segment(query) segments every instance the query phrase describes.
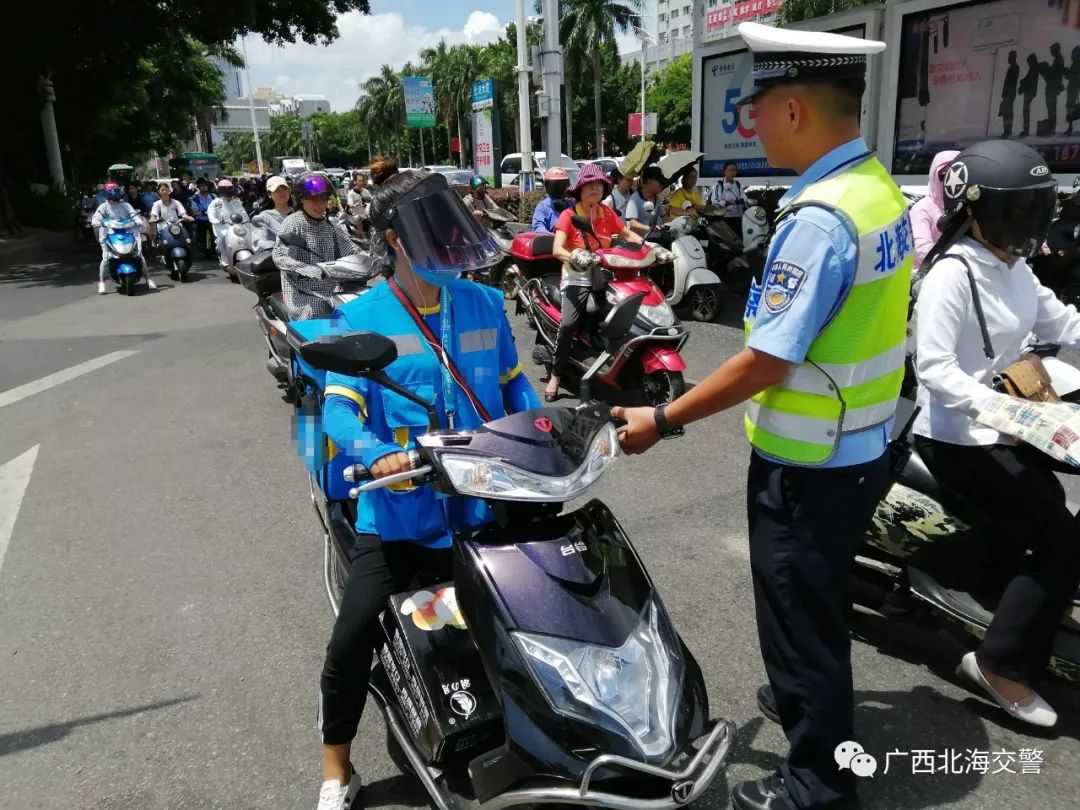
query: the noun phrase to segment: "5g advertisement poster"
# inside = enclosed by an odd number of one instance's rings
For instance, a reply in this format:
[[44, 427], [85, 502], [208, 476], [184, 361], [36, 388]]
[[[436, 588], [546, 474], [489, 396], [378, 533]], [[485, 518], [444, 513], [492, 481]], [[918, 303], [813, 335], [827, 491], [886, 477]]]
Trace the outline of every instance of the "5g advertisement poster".
[[[791, 171], [769, 167], [754, 125], [754, 111], [752, 105], [735, 106], [735, 102], [753, 87], [752, 74], [753, 56], [746, 50], [740, 50], [702, 59], [702, 150], [705, 154], [703, 166], [703, 177], [718, 177], [722, 175], [724, 164], [730, 161], [736, 163], [739, 175], [770, 176], [794, 175]], [[857, 25], [833, 31], [837, 33], [859, 37], [865, 37], [865, 26]]]

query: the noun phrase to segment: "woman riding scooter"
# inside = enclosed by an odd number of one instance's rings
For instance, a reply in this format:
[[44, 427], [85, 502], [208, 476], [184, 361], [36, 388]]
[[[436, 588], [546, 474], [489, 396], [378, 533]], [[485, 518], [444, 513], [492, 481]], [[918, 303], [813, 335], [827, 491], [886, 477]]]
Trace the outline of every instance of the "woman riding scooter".
[[172, 199], [172, 189], [167, 183], [161, 183], [158, 188], [160, 199], [152, 204], [149, 222], [158, 225], [158, 234], [170, 224], [181, 221], [194, 222], [194, 220], [179, 201]]
[[592, 262], [583, 235], [572, 222], [572, 217], [578, 215], [589, 219], [602, 247], [608, 247], [614, 237], [639, 245], [644, 240], [626, 225], [613, 210], [600, 201], [611, 192], [611, 181], [596, 164], [587, 164], [580, 172], [576, 183], [567, 192], [577, 204], [563, 211], [556, 223], [553, 256], [563, 262], [561, 283], [562, 297], [561, 319], [557, 338], [553, 368], [544, 393], [544, 400], [551, 403], [558, 398], [560, 379], [567, 371], [572, 340], [581, 318], [586, 310], [589, 297], [593, 295]]
[[[423, 397], [435, 391], [440, 420], [443, 426], [472, 429], [495, 417], [540, 406], [521, 368], [501, 296], [496, 290], [457, 279], [464, 271], [486, 266], [500, 251], [440, 174], [417, 172], [394, 176], [375, 192], [370, 206], [374, 255], [388, 281], [337, 311], [345, 329], [371, 331], [412, 341], [417, 351], [403, 352], [384, 372]], [[366, 700], [373, 652], [379, 630], [377, 619], [391, 593], [407, 588], [414, 578], [431, 585], [452, 577], [451, 533], [489, 523], [491, 509], [479, 500], [457, 497], [442, 499], [426, 485], [360, 493], [356, 527], [363, 539], [350, 571], [321, 676], [319, 723], [323, 746], [323, 781], [317, 810], [356, 810], [360, 779], [350, 763], [350, 750]], [[368, 467], [375, 479], [408, 470], [416, 436], [427, 432], [427, 416], [413, 404], [367, 380], [332, 373], [327, 376], [323, 424], [336, 446]], [[468, 341], [468, 335], [492, 335], [491, 341]]]
[[[140, 212], [124, 199], [122, 190], [116, 183], [106, 183], [103, 189], [106, 200], [95, 212], [91, 221], [92, 229], [98, 234], [102, 249], [102, 257], [99, 268], [98, 294], [105, 294], [105, 278], [108, 273], [110, 253], [105, 241], [109, 230], [103, 227], [103, 223], [108, 220], [119, 220], [134, 219], [142, 229], [144, 223]], [[148, 263], [143, 261], [143, 276], [150, 289], [157, 289], [156, 285], [149, 276]]]
[[[283, 220], [273, 255], [274, 261], [281, 272], [282, 298], [292, 321], [328, 317], [332, 311], [331, 296], [337, 287], [337, 282], [324, 280], [322, 271], [316, 264], [357, 254], [358, 250], [345, 233], [333, 225], [327, 215], [333, 188], [330, 180], [324, 173], [307, 172], [298, 179], [296, 193], [302, 209]], [[288, 234], [301, 236], [306, 247], [287, 244], [280, 238]]]
[[1067, 507], [1065, 493], [1054, 472], [1078, 472], [1027, 445], [1019, 445], [976, 419], [1000, 394], [993, 387], [997, 375], [1019, 359], [1028, 334], [1071, 348], [1080, 348], [1080, 315], [1038, 282], [1027, 263], [1045, 239], [1055, 205], [1056, 185], [1045, 162], [1029, 147], [1016, 141], [992, 140], [975, 144], [958, 154], [944, 177], [945, 203], [942, 234], [923, 264], [935, 268], [926, 276], [918, 299], [917, 372], [920, 385], [914, 444], [934, 476], [948, 492], [963, 499], [985, 524], [982, 534], [998, 543], [987, 555], [1019, 563], [1019, 570], [1009, 579], [978, 651], [965, 655], [957, 671], [977, 685], [1013, 717], [1038, 726], [1053, 727], [1058, 715], [1034, 690], [1049, 662], [1056, 630], [1080, 583], [1080, 524]]
[[253, 237], [253, 249], [257, 251], [273, 249], [277, 241], [277, 235], [285, 219], [293, 213], [290, 190], [286, 181], [281, 176], [271, 176], [266, 183], [267, 195], [271, 204], [263, 209], [253, 217], [252, 223], [255, 228], [255, 233]]
[[236, 187], [230, 180], [224, 179], [217, 184], [217, 199], [210, 204], [207, 213], [209, 221], [213, 227], [219, 256], [219, 262], [222, 268], [228, 267], [228, 260], [225, 253], [226, 245], [225, 235], [232, 224], [232, 216], [239, 214], [244, 222], [250, 220], [241, 200], [236, 197]]

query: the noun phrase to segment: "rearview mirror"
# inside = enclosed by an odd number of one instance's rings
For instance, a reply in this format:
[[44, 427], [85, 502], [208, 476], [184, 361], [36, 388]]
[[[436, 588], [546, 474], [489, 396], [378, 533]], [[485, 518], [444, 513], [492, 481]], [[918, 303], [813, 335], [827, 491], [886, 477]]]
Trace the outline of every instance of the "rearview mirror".
[[278, 236], [278, 240], [287, 246], [307, 249], [306, 241], [302, 235], [294, 232], [279, 232]]
[[636, 318], [644, 297], [644, 293], [638, 293], [624, 299], [611, 310], [600, 327], [601, 334], [611, 341], [622, 337], [629, 332]]
[[238, 213], [235, 213], [231, 215], [230, 219], [233, 224], [240, 224], [244, 222], [244, 219], [242, 215]]
[[397, 359], [397, 346], [391, 339], [375, 333], [364, 332], [339, 335], [323, 335], [300, 346], [298, 351], [304, 360], [313, 367], [350, 376], [361, 376], [384, 369]]

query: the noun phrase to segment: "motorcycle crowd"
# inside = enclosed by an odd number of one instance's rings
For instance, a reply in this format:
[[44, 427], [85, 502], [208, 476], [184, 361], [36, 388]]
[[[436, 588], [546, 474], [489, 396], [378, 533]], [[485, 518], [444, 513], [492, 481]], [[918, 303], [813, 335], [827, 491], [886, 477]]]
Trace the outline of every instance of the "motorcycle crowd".
[[[324, 588], [337, 617], [321, 684], [320, 722], [327, 778], [319, 807], [347, 807], [360, 783], [350, 779], [349, 748], [360, 712], [341, 682], [362, 682], [385, 716], [392, 756], [420, 780], [438, 808], [502, 808], [532, 802], [619, 808], [679, 807], [701, 796], [721, 768], [735, 734], [731, 722], [711, 719], [705, 681], [631, 542], [608, 507], [596, 499], [564, 512], [609, 471], [620, 444], [609, 404], [671, 404], [687, 390], [681, 351], [690, 336], [675, 310], [705, 322], [720, 318], [728, 295], [756, 294], [776, 213], [773, 191], [744, 192], [732, 163], [710, 194], [697, 191], [699, 152], [655, 153], [650, 147], [610, 177], [587, 165], [573, 185], [557, 167], [543, 176], [547, 195], [524, 224], [493, 202], [481, 177], [460, 198], [439, 174], [403, 170], [380, 158], [343, 193], [319, 171], [240, 187], [231, 181], [163, 184], [154, 190], [104, 184], [83, 227], [100, 232], [102, 293], [105, 273], [128, 295], [141, 275], [153, 287], [145, 257], [155, 252], [172, 277], [183, 282], [197, 250], [258, 297], [255, 314], [268, 351], [267, 368], [297, 414], [295, 439], [310, 476], [310, 493], [324, 538]], [[916, 395], [911, 362], [891, 443], [889, 480], [851, 569], [853, 600], [881, 617], [936, 618], [970, 639], [983, 637], [994, 618], [994, 583], [956, 580], [956, 560], [977, 556], [983, 530], [971, 505], [945, 492], [909, 437]], [[1041, 257], [1049, 286], [1068, 304], [1080, 299], [1078, 191], [1063, 199]], [[460, 530], [398, 561], [385, 544], [372, 571], [379, 513], [448, 520]], [[912, 211], [917, 268], [941, 233], [942, 185], [955, 155], [942, 155], [931, 170], [928, 193]], [[1080, 599], [1076, 595], [1056, 630], [1050, 668], [1068, 679], [1080, 676]], [[544, 406], [524, 379], [504, 313], [509, 301], [535, 332], [532, 361], [545, 370]], [[565, 390], [581, 401], [573, 408], [550, 408]], [[379, 586], [347, 588], [351, 580], [381, 577]], [[455, 361], [445, 349], [453, 335], [460, 352]], [[779, 722], [766, 694], [761, 709]], [[1032, 344], [1048, 358], [1057, 347]]]

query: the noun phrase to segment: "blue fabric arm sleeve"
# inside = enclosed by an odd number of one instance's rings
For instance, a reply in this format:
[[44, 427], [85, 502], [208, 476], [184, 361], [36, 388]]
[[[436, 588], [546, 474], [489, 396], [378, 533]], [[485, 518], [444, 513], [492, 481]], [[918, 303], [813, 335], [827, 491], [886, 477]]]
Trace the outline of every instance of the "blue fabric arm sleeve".
[[358, 403], [345, 396], [337, 394], [328, 394], [325, 400], [323, 411], [323, 425], [327, 434], [342, 451], [359, 461], [369, 468], [380, 458], [396, 452], [404, 452], [398, 444], [382, 442], [374, 433], [369, 430], [361, 418], [360, 407]]
[[508, 413], [515, 413], [541, 407], [540, 400], [525, 374], [520, 373], [503, 386], [503, 394], [506, 407]]

